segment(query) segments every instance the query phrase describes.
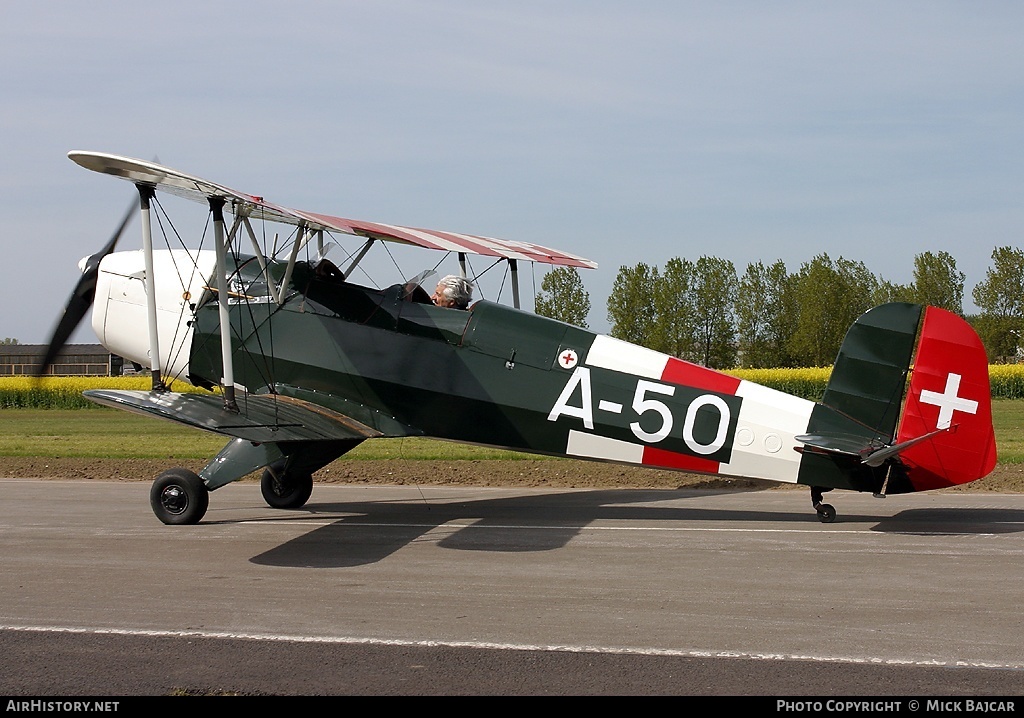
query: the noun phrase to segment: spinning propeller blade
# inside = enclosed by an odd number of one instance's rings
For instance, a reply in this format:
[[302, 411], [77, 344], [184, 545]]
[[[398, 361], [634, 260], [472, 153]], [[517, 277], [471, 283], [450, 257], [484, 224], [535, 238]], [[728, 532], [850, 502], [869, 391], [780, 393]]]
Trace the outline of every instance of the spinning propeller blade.
[[125, 229], [137, 205], [133, 201], [118, 227], [104, 247], [98, 252], [86, 258], [82, 264], [82, 275], [71, 294], [64, 311], [53, 332], [42, 362], [33, 375], [38, 378], [44, 375], [92, 305], [97, 284], [98, 270], [101, 260], [112, 252]]

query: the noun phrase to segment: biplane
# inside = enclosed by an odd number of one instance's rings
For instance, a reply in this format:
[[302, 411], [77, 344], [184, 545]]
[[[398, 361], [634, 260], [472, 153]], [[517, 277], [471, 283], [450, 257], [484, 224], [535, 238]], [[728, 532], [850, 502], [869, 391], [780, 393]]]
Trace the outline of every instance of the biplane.
[[[881, 496], [960, 485], [990, 474], [996, 460], [986, 353], [977, 335], [961, 317], [939, 308], [906, 303], [882, 304], [859, 317], [846, 334], [822, 400], [811, 401], [521, 309], [518, 288], [519, 262], [595, 269], [590, 260], [536, 244], [348, 219], [293, 209], [152, 162], [104, 153], [73, 151], [68, 157], [86, 169], [128, 180], [138, 189], [138, 200], [103, 249], [80, 262], [83, 273], [54, 332], [41, 373], [92, 308], [92, 329], [107, 349], [150, 371], [152, 386], [146, 391], [99, 389], [84, 392], [91, 401], [224, 435], [228, 443], [199, 473], [171, 467], [154, 479], [150, 494], [152, 510], [165, 524], [195, 524], [205, 516], [211, 492], [261, 470], [261, 493], [270, 507], [296, 510], [310, 499], [316, 472], [370, 438], [420, 436], [550, 455], [808, 486], [818, 520], [832, 523], [837, 514], [822, 494], [837, 488]], [[468, 254], [506, 262], [512, 278], [512, 306], [481, 298], [464, 310], [434, 306], [422, 275], [381, 288], [357, 284], [354, 271], [369, 250], [381, 243], [399, 243], [454, 254], [464, 276]], [[152, 206], [162, 192], [204, 204], [213, 247], [154, 249]], [[142, 250], [114, 251], [136, 206], [142, 225]], [[268, 251], [258, 239], [257, 222], [284, 226], [290, 235]], [[354, 243], [341, 267], [324, 257], [325, 243]], [[205, 391], [173, 391], [179, 380]]]

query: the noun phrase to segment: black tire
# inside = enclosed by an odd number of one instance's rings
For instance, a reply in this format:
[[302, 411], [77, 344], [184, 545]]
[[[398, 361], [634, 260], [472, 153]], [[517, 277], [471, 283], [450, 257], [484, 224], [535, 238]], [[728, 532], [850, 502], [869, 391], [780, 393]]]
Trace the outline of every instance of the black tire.
[[268, 467], [264, 470], [261, 480], [261, 491], [265, 501], [271, 508], [288, 509], [294, 509], [302, 507], [310, 498], [313, 487], [313, 477], [311, 472], [284, 472], [281, 465]]
[[820, 522], [825, 523], [831, 523], [835, 521], [836, 515], [836, 511], [832, 505], [822, 503], [816, 507], [817, 514]]
[[198, 523], [206, 513], [209, 503], [209, 492], [204, 482], [197, 474], [182, 468], [172, 468], [159, 475], [152, 485], [150, 495], [151, 506], [158, 519], [167, 525], [189, 525]]

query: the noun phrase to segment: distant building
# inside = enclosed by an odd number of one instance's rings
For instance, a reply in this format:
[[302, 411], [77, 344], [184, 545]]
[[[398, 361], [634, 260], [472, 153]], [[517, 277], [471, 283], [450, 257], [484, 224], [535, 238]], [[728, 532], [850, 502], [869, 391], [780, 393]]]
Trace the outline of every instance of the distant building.
[[[63, 348], [46, 374], [48, 376], [121, 376], [124, 372], [124, 359], [118, 355], [112, 354], [100, 344], [70, 344]], [[30, 376], [34, 374], [41, 363], [46, 351], [47, 345], [11, 344], [0, 346], [0, 376]]]

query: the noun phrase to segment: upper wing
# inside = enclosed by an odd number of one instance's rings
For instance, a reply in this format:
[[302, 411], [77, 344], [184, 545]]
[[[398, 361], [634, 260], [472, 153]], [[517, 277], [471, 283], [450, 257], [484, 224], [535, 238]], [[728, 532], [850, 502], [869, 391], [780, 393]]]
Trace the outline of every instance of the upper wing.
[[597, 268], [597, 263], [572, 254], [531, 243], [510, 241], [488, 237], [355, 220], [292, 209], [267, 202], [263, 197], [246, 194], [148, 161], [102, 153], [74, 151], [68, 157], [85, 168], [158, 188], [172, 194], [204, 203], [211, 197], [223, 198], [231, 204], [233, 213], [294, 225], [301, 225], [314, 230], [334, 231], [433, 249], [584, 268]]

